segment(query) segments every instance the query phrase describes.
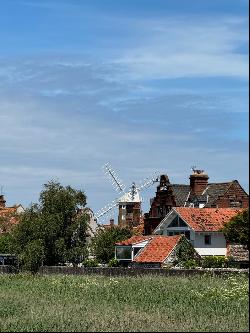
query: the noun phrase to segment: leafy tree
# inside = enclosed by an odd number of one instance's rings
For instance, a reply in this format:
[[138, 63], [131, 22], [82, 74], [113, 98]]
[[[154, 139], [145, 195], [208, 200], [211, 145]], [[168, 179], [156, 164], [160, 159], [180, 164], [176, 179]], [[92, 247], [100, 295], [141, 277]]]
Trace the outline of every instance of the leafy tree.
[[86, 197], [84, 192], [73, 189], [69, 186], [63, 187], [59, 182], [51, 181], [44, 185], [44, 189], [41, 193], [39, 199], [39, 204], [34, 204], [23, 213], [20, 222], [14, 230], [13, 235], [12, 247], [14, 252], [18, 257], [22, 267], [35, 272], [41, 264], [48, 265], [55, 265], [61, 262], [69, 261], [73, 263], [77, 263], [83, 260], [86, 255], [86, 235], [89, 219], [87, 214], [79, 213], [81, 208], [86, 205]]
[[19, 218], [17, 214], [14, 212], [8, 212], [3, 215], [0, 216], [0, 253], [4, 254], [12, 252], [11, 251], [11, 238], [12, 240], [11, 232], [14, 228]]
[[0, 235], [0, 254], [4, 254], [12, 252], [11, 251], [11, 235], [9, 234], [2, 234], [4, 235]]
[[99, 229], [93, 239], [92, 238], [91, 246], [93, 253], [97, 260], [102, 263], [107, 263], [112, 259], [114, 258], [115, 254], [115, 243], [129, 238], [133, 235], [130, 229], [126, 228], [122, 228], [115, 226], [113, 226], [107, 229]]
[[226, 223], [222, 230], [225, 236], [226, 240], [227, 240], [231, 243], [236, 243], [247, 246], [248, 249], [249, 237], [249, 209], [247, 209], [235, 215], [227, 224]]

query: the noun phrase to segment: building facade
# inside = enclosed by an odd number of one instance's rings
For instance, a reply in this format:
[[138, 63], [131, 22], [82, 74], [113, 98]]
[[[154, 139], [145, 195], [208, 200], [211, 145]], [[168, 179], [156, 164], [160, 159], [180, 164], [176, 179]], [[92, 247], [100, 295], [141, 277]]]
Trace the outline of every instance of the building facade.
[[200, 256], [210, 256], [214, 255], [219, 256], [227, 256], [228, 245], [222, 231], [221, 230], [225, 224], [230, 221], [231, 218], [242, 211], [242, 209], [228, 208], [202, 208], [182, 207], [178, 207], [172, 209], [162, 221], [155, 230], [153, 234], [171, 236], [183, 234], [191, 243]]
[[215, 183], [208, 183], [209, 177], [203, 170], [197, 170], [193, 169], [193, 174], [190, 175], [189, 179], [190, 181], [188, 185], [182, 184], [171, 184], [166, 174], [160, 177], [160, 184], [157, 188], [156, 194], [149, 204], [151, 204], [150, 211], [144, 215], [144, 234], [148, 235], [152, 234], [154, 230], [173, 207], [185, 207], [208, 208], [248, 208], [249, 197], [237, 180], [229, 181], [231, 182]]

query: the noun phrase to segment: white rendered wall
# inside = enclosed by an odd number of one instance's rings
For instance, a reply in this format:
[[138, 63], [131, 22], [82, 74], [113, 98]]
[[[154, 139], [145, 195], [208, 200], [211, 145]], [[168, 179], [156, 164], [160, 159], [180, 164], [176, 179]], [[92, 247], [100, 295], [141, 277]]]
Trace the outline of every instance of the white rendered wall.
[[[197, 252], [202, 256], [215, 255], [221, 255], [225, 256], [227, 251], [226, 246], [226, 241], [224, 236], [223, 233], [218, 232], [208, 233], [198, 233], [196, 232], [195, 234], [194, 247]], [[211, 243], [210, 245], [206, 245], [204, 241], [204, 236], [207, 235], [211, 235]]]

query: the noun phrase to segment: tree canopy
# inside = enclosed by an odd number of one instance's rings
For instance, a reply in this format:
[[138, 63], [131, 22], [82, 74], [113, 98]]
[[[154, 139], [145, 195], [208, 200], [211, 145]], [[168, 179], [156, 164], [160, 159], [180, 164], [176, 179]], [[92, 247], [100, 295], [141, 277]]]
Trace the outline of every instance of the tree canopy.
[[115, 243], [131, 237], [132, 236], [132, 232], [130, 229], [126, 228], [122, 228], [115, 226], [114, 226], [107, 229], [99, 229], [98, 231], [92, 240], [91, 245], [92, 250], [94, 255], [99, 262], [103, 263], [107, 263], [112, 259], [115, 257]]
[[36, 271], [41, 264], [48, 265], [54, 265], [68, 261], [73, 263], [77, 263], [84, 259], [86, 255], [86, 234], [89, 220], [87, 214], [79, 213], [81, 208], [86, 205], [86, 197], [83, 191], [76, 190], [69, 186], [64, 187], [59, 182], [51, 181], [44, 185], [44, 188], [40, 195], [38, 204], [33, 204], [22, 214], [20, 222], [14, 230], [12, 243], [13, 251], [17, 256], [21, 265], [27, 270]]
[[236, 243], [248, 246], [249, 240], [249, 209], [246, 209], [233, 217], [223, 228], [222, 230], [225, 236], [226, 240], [227, 240], [231, 243]]

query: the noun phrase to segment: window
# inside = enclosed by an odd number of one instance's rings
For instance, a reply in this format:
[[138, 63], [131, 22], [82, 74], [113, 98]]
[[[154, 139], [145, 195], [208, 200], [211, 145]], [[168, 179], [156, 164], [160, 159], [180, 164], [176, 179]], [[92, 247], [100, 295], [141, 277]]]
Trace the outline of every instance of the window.
[[211, 245], [211, 235], [205, 235], [204, 237], [204, 241], [205, 245]]
[[131, 260], [131, 254], [132, 250], [131, 246], [118, 246], [120, 247], [116, 247], [116, 259], [121, 260]]
[[132, 205], [128, 205], [127, 208], [127, 213], [133, 213], [133, 206]]
[[135, 247], [133, 250], [133, 255], [136, 256], [136, 254], [144, 247]]
[[163, 211], [162, 207], [158, 206], [157, 209], [157, 216], [160, 217], [163, 215]]
[[186, 223], [180, 218], [178, 217], [180, 216], [176, 216], [168, 227], [187, 227]]
[[230, 200], [230, 207], [240, 207], [241, 209], [242, 205], [242, 201]]
[[176, 216], [173, 220], [168, 227], [178, 227], [178, 216]]

